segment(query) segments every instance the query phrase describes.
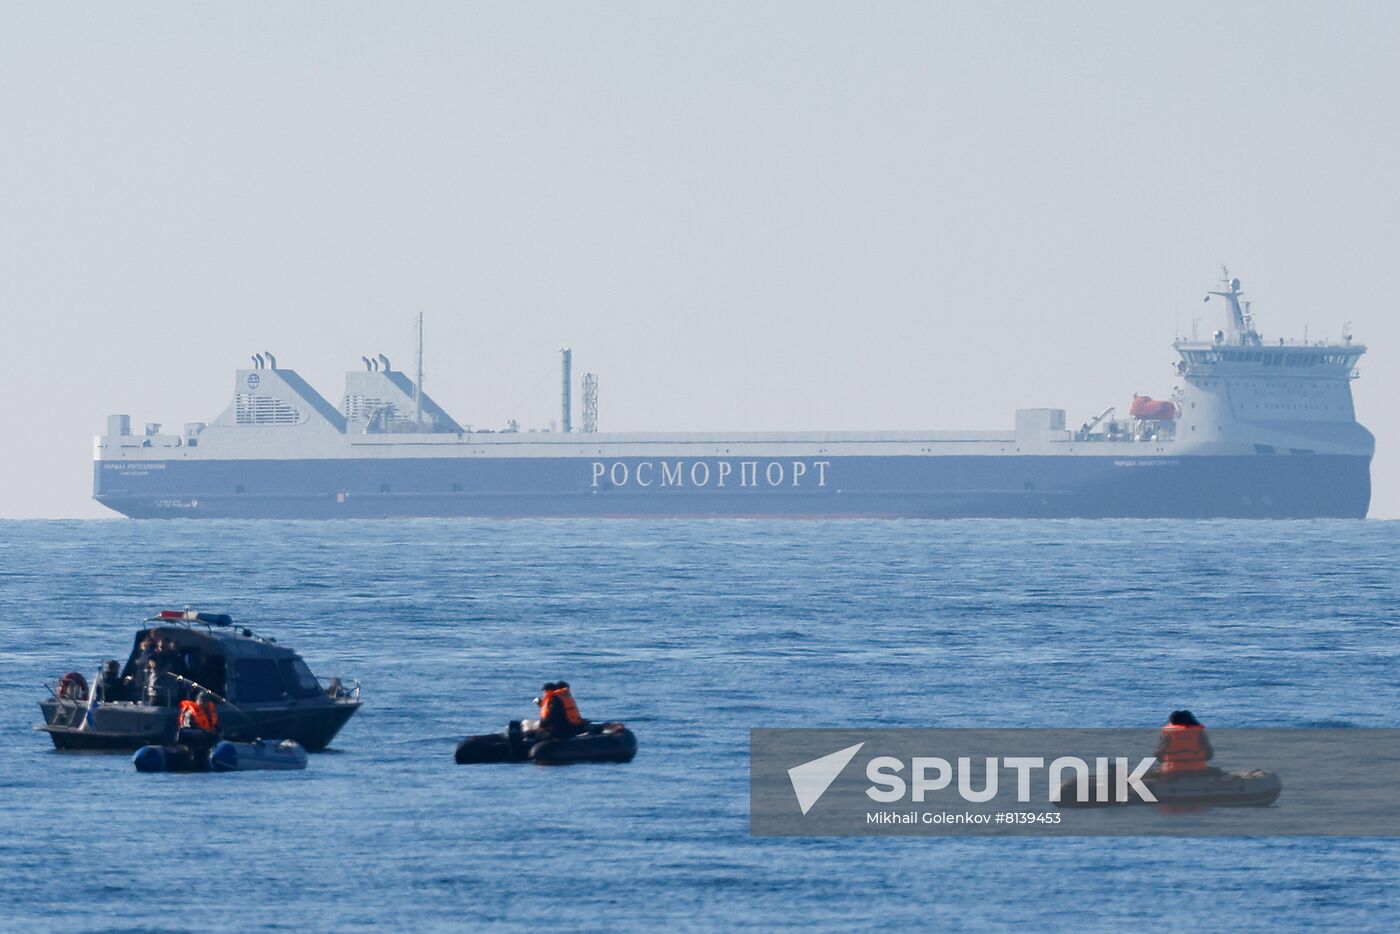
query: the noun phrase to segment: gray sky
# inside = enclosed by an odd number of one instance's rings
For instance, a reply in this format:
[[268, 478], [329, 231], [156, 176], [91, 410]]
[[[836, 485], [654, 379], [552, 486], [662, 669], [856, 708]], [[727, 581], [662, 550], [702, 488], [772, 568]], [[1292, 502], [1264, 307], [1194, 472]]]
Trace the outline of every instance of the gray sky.
[[232, 370], [267, 348], [337, 403], [345, 370], [381, 350], [407, 369], [414, 313], [427, 314], [429, 391], [464, 424], [544, 426], [557, 415], [557, 348], [573, 345], [576, 371], [599, 371], [603, 429], [1010, 428], [1015, 406], [1064, 406], [1074, 424], [1141, 391], [1164, 397], [1173, 385], [1171, 340], [1225, 307], [1199, 301], [1225, 261], [1243, 280], [1265, 336], [1338, 336], [1345, 320], [1370, 348], [1355, 387], [1359, 417], [1378, 436], [1372, 515], [1400, 517], [1400, 341], [1399, 4], [1161, 3], [245, 4], [4, 4], [0, 5], [0, 307], [6, 411], [0, 516], [91, 516], [91, 439], [111, 411], [172, 426], [216, 416], [231, 395]]

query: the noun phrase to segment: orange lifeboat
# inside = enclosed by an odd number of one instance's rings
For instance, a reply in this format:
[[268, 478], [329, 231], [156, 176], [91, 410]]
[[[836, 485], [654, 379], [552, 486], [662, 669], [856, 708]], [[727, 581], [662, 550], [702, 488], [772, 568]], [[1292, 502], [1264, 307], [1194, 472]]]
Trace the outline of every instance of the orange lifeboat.
[[1178, 414], [1176, 405], [1170, 401], [1160, 400], [1155, 400], [1145, 395], [1134, 395], [1130, 410], [1131, 417], [1147, 420], [1174, 420]]

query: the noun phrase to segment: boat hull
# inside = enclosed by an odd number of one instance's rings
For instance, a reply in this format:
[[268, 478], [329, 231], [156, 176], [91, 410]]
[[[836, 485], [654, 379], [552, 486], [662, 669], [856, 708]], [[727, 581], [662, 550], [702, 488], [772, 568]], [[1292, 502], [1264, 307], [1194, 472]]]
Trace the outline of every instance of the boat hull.
[[594, 762], [626, 763], [633, 759], [637, 751], [637, 740], [632, 731], [617, 723], [598, 724], [575, 736], [557, 739], [539, 739], [540, 734], [522, 731], [519, 721], [513, 721], [503, 733], [470, 736], [461, 741], [456, 748], [454, 758], [457, 764], [488, 764], [531, 761], [544, 765], [557, 765]]
[[[95, 711], [91, 726], [82, 728], [82, 705], [47, 699], [39, 703], [46, 722], [37, 728], [48, 734], [56, 749], [66, 751], [134, 751], [144, 746], [168, 744], [175, 732], [176, 708], [126, 704], [103, 704]], [[227, 739], [246, 743], [261, 739], [292, 739], [311, 752], [323, 751], [360, 706], [356, 701], [342, 701], [319, 706], [242, 706], [242, 714], [226, 711], [221, 714], [221, 733]]]
[[1370, 454], [1297, 454], [1241, 455], [1006, 455], [862, 456], [732, 461], [716, 457], [668, 461], [649, 458], [416, 458], [163, 461], [143, 473], [130, 462], [96, 462], [94, 498], [115, 511], [134, 518], [305, 519], [416, 517], [837, 518], [1364, 518], [1371, 502]]

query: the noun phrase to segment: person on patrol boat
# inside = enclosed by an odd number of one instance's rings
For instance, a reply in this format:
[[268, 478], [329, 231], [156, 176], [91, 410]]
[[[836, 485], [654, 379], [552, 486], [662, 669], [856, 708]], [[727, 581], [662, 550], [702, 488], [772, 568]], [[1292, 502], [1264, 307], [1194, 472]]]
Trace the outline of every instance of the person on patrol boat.
[[110, 659], [105, 662], [100, 676], [94, 688], [98, 693], [98, 698], [104, 702], [112, 702], [117, 700], [121, 697], [122, 681], [120, 674], [121, 665], [116, 659]]
[[178, 725], [181, 731], [198, 730], [211, 735], [217, 735], [218, 721], [217, 709], [208, 691], [200, 690], [195, 700], [184, 700], [180, 701]]
[[584, 731], [587, 727], [587, 722], [581, 717], [576, 703], [571, 694], [569, 684], [563, 681], [546, 683], [538, 700], [539, 706], [539, 728], [554, 738], [568, 738]]
[[1161, 775], [1165, 779], [1204, 774], [1215, 770], [1206, 764], [1213, 756], [1213, 749], [1202, 725], [1189, 710], [1176, 710], [1169, 715], [1168, 723], [1162, 727], [1154, 753], [1160, 763]]

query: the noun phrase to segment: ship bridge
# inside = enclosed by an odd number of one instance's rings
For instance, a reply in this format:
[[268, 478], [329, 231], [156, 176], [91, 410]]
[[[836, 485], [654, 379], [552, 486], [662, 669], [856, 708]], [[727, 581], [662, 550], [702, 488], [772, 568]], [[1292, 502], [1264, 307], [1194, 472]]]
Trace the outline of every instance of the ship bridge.
[[1325, 342], [1303, 343], [1290, 343], [1280, 339], [1277, 345], [1231, 346], [1198, 342], [1176, 342], [1176, 347], [1182, 358], [1179, 371], [1182, 375], [1221, 376], [1252, 372], [1266, 375], [1292, 373], [1338, 379], [1356, 379], [1356, 365], [1366, 346], [1351, 343], [1333, 344]]
[[1240, 280], [1226, 273], [1221, 287], [1206, 296], [1224, 298], [1228, 312], [1225, 326], [1208, 340], [1177, 341], [1174, 346], [1181, 358], [1175, 367], [1183, 381], [1173, 397], [1180, 411], [1178, 437], [1188, 442], [1232, 443], [1261, 454], [1309, 454], [1324, 451], [1370, 455], [1374, 448], [1374, 437], [1356, 421], [1351, 382], [1359, 376], [1355, 366], [1367, 349], [1346, 334], [1341, 341], [1267, 341], [1256, 328], [1249, 302], [1243, 301]]
[[1221, 377], [1254, 374], [1269, 376], [1287, 374], [1333, 379], [1351, 379], [1356, 377], [1355, 367], [1366, 347], [1353, 343], [1349, 334], [1339, 343], [1324, 341], [1308, 342], [1288, 341], [1281, 338], [1274, 344], [1266, 342], [1256, 328], [1250, 302], [1242, 300], [1241, 282], [1225, 269], [1221, 288], [1207, 292], [1206, 301], [1215, 296], [1224, 298], [1228, 307], [1226, 327], [1215, 332], [1211, 341], [1177, 341], [1175, 346], [1182, 359], [1177, 369], [1182, 376]]

